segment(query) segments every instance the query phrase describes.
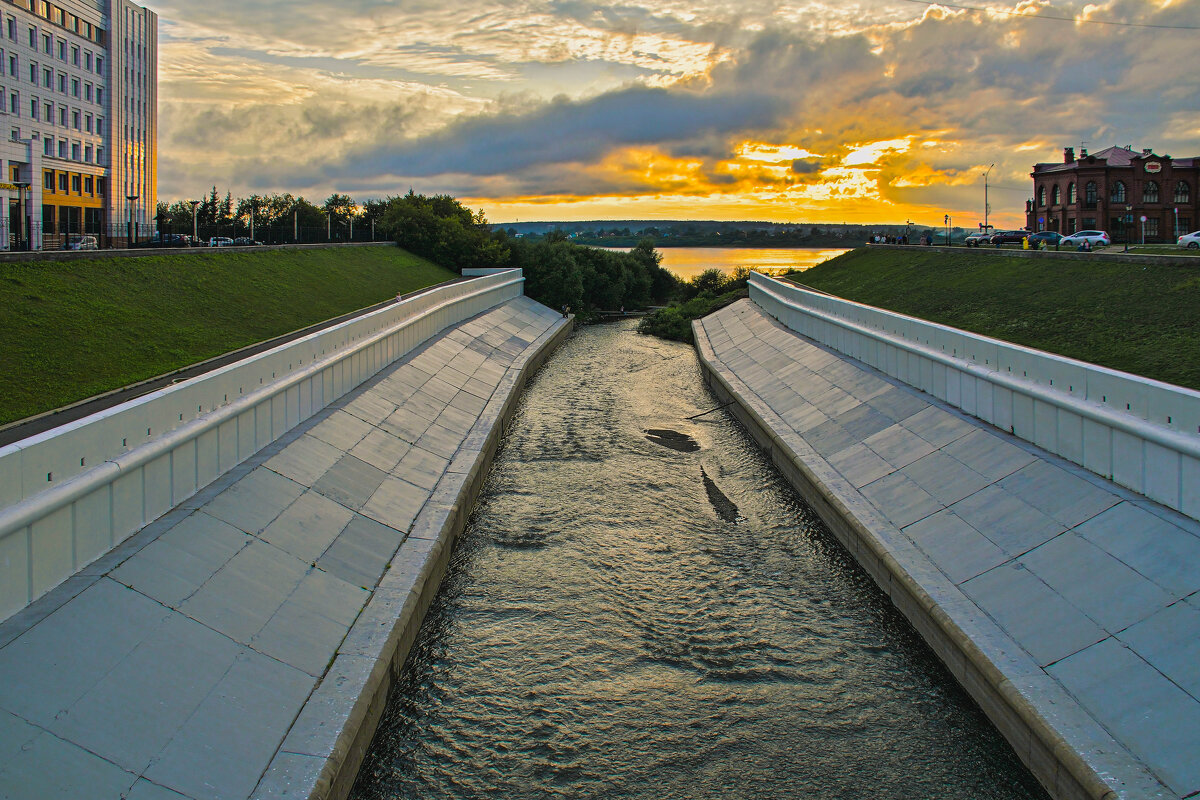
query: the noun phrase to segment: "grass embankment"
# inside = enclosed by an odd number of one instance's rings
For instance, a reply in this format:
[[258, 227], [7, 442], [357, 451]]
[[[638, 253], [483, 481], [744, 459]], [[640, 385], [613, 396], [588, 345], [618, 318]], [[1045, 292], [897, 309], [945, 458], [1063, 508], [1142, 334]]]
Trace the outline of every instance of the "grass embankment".
[[1137, 265], [1097, 256], [1085, 260], [1009, 257], [971, 253], [941, 253], [914, 248], [910, 250], [856, 250], [792, 276], [793, 280], [838, 296], [1034, 348], [1200, 390], [1200, 270], [1197, 266]]
[[368, 247], [319, 250], [276, 250], [248, 253], [186, 252], [131, 258], [0, 264], [0, 424], [30, 416], [186, 366], [267, 339], [452, 278], [456, 274], [398, 248]]

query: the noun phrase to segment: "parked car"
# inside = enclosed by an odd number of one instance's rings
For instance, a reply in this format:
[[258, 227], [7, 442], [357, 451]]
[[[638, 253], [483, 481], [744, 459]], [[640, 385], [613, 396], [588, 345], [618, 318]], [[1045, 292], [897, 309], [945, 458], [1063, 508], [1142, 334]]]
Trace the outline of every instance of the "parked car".
[[1040, 231], [1029, 236], [1030, 247], [1036, 247], [1044, 245], [1047, 247], [1059, 245], [1064, 236], [1054, 231]]
[[967, 247], [977, 247], [988, 243], [994, 232], [990, 227], [989, 229], [976, 232], [970, 234], [965, 238], [964, 243]]
[[1200, 249], [1200, 231], [1196, 231], [1191, 233], [1185, 234], [1180, 236], [1177, 241], [1177, 246], [1189, 249]]
[[1086, 240], [1091, 247], [1108, 246], [1112, 243], [1108, 234], [1103, 231], [1091, 230], [1085, 230], [1063, 237], [1059, 243], [1059, 247], [1073, 247], [1077, 248], [1083, 245]]
[[210, 237], [208, 244], [209, 247], [225, 247], [234, 245], [233, 239], [226, 237]]
[[1008, 230], [998, 231], [991, 236], [988, 240], [990, 244], [997, 246], [1004, 244], [1021, 244], [1027, 237], [1031, 235], [1030, 231], [1022, 229], [1016, 230]]
[[156, 232], [150, 238], [137, 241], [131, 246], [141, 248], [187, 247], [191, 245], [191, 237], [183, 234], [176, 234]]
[[98, 241], [95, 236], [87, 235], [77, 236], [79, 235], [70, 238], [64, 246], [64, 249], [71, 250], [94, 250], [99, 249]]
[[235, 246], [261, 246], [262, 242], [257, 241], [247, 237], [238, 237], [233, 240]]

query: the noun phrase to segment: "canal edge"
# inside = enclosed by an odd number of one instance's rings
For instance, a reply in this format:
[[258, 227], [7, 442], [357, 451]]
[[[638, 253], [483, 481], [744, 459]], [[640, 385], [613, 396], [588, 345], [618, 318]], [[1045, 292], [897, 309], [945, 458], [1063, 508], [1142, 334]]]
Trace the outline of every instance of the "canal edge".
[[[700, 319], [692, 322], [697, 355], [705, 383], [824, 522], [838, 540], [885, 593], [998, 730], [1031, 772], [1055, 800], [1110, 800], [1142, 796], [1114, 788], [1107, 780], [1123, 781], [1110, 767], [1119, 762], [1123, 775], [1158, 785], [1147, 769], [1041, 670], [988, 618], [913, 547], [903, 548], [903, 535], [885, 519], [815, 451], [782, 424], [773, 427], [768, 420], [778, 415], [717, 358]], [[984, 643], [977, 642], [960, 621], [969, 622]], [[1003, 661], [990, 657], [985, 647], [1006, 656]], [[1087, 741], [1089, 753], [1072, 742]], [[1089, 754], [1102, 763], [1102, 767], [1089, 760]], [[1044, 709], [1028, 695], [1039, 697]]]
[[[572, 315], [541, 335], [523, 352], [521, 361], [510, 367], [412, 526], [364, 610], [349, 631], [321, 681], [305, 703], [251, 797], [258, 798], [306, 798], [310, 800], [346, 800], [383, 714], [391, 687], [399, 675], [423, 621], [438, 591], [457, 538], [463, 531], [527, 383], [573, 331], [576, 319]], [[288, 741], [331, 741], [330, 754], [322, 758], [288, 750]]]

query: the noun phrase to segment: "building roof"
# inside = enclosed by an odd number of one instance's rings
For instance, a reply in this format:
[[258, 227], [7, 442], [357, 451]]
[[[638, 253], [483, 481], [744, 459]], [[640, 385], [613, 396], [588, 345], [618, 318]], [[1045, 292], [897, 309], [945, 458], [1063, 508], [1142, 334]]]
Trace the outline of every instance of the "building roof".
[[[1152, 158], [1164, 158], [1152, 153], [1142, 153], [1126, 147], [1114, 146], [1087, 155], [1086, 158], [1093, 158], [1097, 161], [1104, 161], [1108, 166], [1121, 167], [1129, 167], [1135, 159]], [[1045, 173], [1075, 171], [1083, 161], [1083, 157], [1071, 162], [1047, 163], [1039, 163], [1034, 165], [1034, 173]], [[1200, 157], [1190, 157], [1188, 158], [1171, 158], [1172, 166], [1188, 168], [1200, 163]]]

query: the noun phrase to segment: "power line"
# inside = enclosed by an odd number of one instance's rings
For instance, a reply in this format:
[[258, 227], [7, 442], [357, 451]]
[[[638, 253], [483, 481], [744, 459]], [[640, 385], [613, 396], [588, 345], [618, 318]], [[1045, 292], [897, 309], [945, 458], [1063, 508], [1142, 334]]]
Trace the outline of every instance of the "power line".
[[1168, 30], [1200, 30], [1200, 26], [1176, 25], [1166, 25], [1124, 22], [1092, 19], [1081, 19], [1041, 14], [1030, 15], [1008, 10], [985, 7], [977, 7], [938, 2], [934, 0], [902, 0], [906, 2], [920, 4], [928, 7], [937, 6], [951, 9], [1000, 14], [1019, 17], [1023, 19], [1070, 22], [1136, 28]]

